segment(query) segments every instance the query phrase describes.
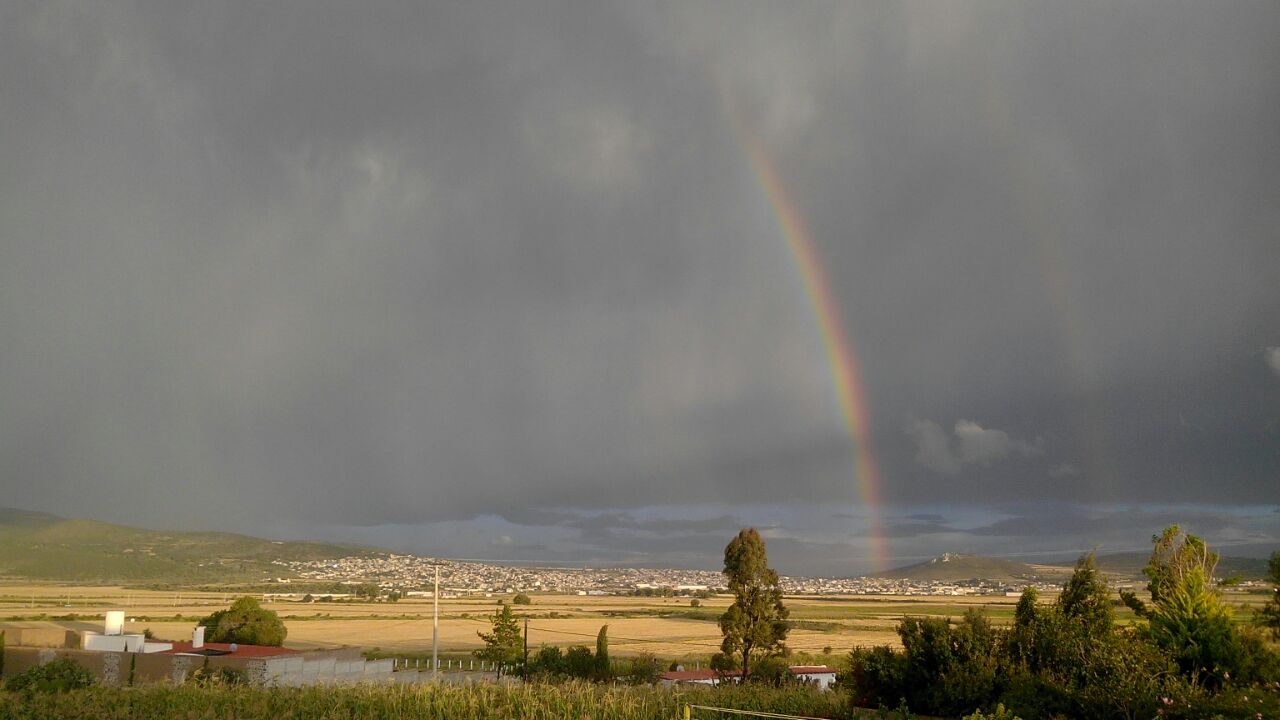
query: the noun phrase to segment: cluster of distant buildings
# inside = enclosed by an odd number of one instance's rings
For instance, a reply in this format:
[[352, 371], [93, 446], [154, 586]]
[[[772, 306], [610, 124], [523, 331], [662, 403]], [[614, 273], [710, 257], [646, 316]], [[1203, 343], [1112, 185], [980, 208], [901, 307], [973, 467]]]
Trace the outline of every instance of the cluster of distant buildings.
[[[306, 561], [274, 561], [284, 572], [274, 580], [279, 583], [374, 583], [387, 592], [398, 592], [406, 596], [431, 596], [436, 570], [439, 566], [441, 597], [458, 597], [523, 592], [550, 592], [585, 595], [626, 595], [658, 591], [687, 595], [724, 590], [725, 582], [722, 573], [702, 570], [616, 568], [605, 569], [516, 567], [472, 562], [457, 562], [407, 555], [393, 555]], [[961, 581], [937, 581], [867, 577], [839, 578], [781, 576], [780, 583], [785, 594], [936, 596], [993, 595], [1016, 594], [1030, 584], [1046, 590], [1060, 587], [1055, 583], [1030, 581], [1006, 582], [977, 579]], [[306, 593], [280, 592], [272, 595], [303, 597]]]

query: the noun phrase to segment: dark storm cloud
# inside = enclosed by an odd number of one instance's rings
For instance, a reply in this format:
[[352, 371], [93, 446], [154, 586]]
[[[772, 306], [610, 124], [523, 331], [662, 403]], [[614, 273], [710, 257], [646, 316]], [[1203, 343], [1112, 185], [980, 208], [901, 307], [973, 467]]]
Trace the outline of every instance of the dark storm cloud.
[[[1276, 189], [1280, 184], [1280, 12], [1270, 3], [844, 5], [561, 3], [478, 5], [16, 2], [0, 9], [0, 479], [7, 503], [116, 520], [259, 531], [266, 527], [413, 525], [499, 515], [529, 532], [564, 533], [619, 550], [659, 553], [728, 534], [746, 507], [819, 502], [852, 515], [847, 528], [815, 523], [815, 549], [845, 558], [863, 547], [834, 537], [867, 517], [853, 476], [854, 459], [808, 297], [729, 119], [730, 106], [769, 152], [809, 226], [862, 366], [889, 506], [1035, 501], [1272, 504], [1280, 468], [1280, 385], [1272, 372], [1280, 308]], [[924, 537], [955, 523], [951, 516], [885, 522], [894, 537]], [[932, 422], [946, 440], [925, 464], [910, 422]], [[707, 510], [663, 524], [642, 509], [682, 503]], [[532, 552], [569, 547], [512, 536]]]

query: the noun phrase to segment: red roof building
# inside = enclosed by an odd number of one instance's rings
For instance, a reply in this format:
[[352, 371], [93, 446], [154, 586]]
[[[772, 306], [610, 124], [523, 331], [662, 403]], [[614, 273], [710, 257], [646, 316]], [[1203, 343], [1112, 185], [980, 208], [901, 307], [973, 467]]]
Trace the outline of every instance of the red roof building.
[[182, 654], [191, 655], [228, 656], [240, 658], [256, 658], [300, 654], [301, 651], [282, 647], [235, 644], [235, 650], [231, 649], [234, 644], [205, 642], [202, 647], [196, 648], [191, 641], [174, 641], [172, 649], [160, 651], [164, 654], [178, 655]]

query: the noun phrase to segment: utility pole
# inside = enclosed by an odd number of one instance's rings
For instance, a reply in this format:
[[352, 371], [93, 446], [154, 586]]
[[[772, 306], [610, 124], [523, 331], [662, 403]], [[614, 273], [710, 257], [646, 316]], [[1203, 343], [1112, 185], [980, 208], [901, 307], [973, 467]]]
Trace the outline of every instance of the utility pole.
[[528, 677], [528, 620], [527, 616], [524, 620], [524, 634], [523, 655], [522, 678], [527, 681]]
[[433, 680], [438, 679], [438, 644], [439, 622], [439, 564], [435, 565], [435, 574], [433, 598], [433, 637], [432, 654]]

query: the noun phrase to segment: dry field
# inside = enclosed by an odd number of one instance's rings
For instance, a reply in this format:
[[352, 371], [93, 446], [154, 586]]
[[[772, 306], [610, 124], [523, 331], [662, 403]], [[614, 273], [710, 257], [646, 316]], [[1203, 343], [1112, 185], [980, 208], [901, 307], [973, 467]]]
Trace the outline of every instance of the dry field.
[[[528, 616], [530, 645], [593, 645], [600, 625], [609, 624], [610, 650], [618, 656], [646, 652], [665, 657], [710, 655], [719, 648], [720, 634], [715, 619], [729, 603], [727, 596], [703, 600], [697, 609], [685, 598], [570, 596], [534, 594], [531, 606], [514, 606], [518, 615]], [[22, 620], [21, 625], [48, 627], [48, 638], [60, 637], [64, 629], [95, 629], [107, 610], [120, 609], [126, 611], [128, 632], [149, 629], [159, 638], [188, 638], [193, 619], [226, 606], [235, 596], [230, 593], [151, 591], [111, 587], [36, 585], [0, 585], [0, 620]], [[353, 645], [407, 652], [430, 650], [432, 638], [432, 601], [414, 598], [394, 603], [328, 603], [268, 602], [266, 606], [282, 615], [289, 630], [287, 646], [305, 648]], [[799, 624], [791, 633], [788, 643], [793, 649], [818, 654], [827, 646], [840, 655], [856, 645], [895, 644], [894, 623], [904, 614], [962, 614], [966, 602], [929, 603], [919, 598], [853, 599], [848, 598], [788, 598], [793, 617]], [[497, 607], [497, 598], [442, 599], [440, 606], [440, 641], [442, 651], [465, 652], [482, 646], [476, 631], [489, 630], [488, 617]], [[981, 605], [995, 604], [995, 615], [1001, 606], [1013, 607], [1005, 598], [987, 598]]]
[[[727, 596], [703, 600], [697, 609], [684, 598], [596, 597], [534, 594], [532, 605], [515, 606], [516, 615], [528, 616], [530, 645], [593, 645], [599, 626], [608, 623], [611, 653], [622, 655], [649, 652], [662, 657], [707, 657], [718, 649], [720, 634], [715, 620], [729, 603]], [[129, 619], [127, 630], [136, 632], [149, 628], [158, 638], [179, 639], [188, 637], [195, 618], [226, 606], [235, 597], [233, 593], [150, 591], [121, 588], [45, 585], [0, 585], [0, 621], [48, 629], [39, 635], [59, 643], [65, 629], [97, 629], [106, 610], [123, 609]], [[1008, 622], [1017, 598], [993, 597], [805, 597], [787, 598], [795, 626], [787, 643], [795, 650], [818, 654], [829, 646], [836, 658], [855, 646], [898, 643], [893, 629], [903, 615], [960, 616], [968, 607], [984, 607], [995, 623]], [[270, 602], [266, 606], [282, 615], [288, 628], [288, 647], [314, 648], [350, 645], [405, 653], [429, 651], [432, 639], [432, 601], [415, 598], [393, 603], [326, 603]], [[440, 650], [457, 654], [481, 647], [477, 632], [488, 629], [497, 598], [442, 599], [440, 606]], [[1231, 604], [1251, 603], [1260, 596], [1228, 595]]]

